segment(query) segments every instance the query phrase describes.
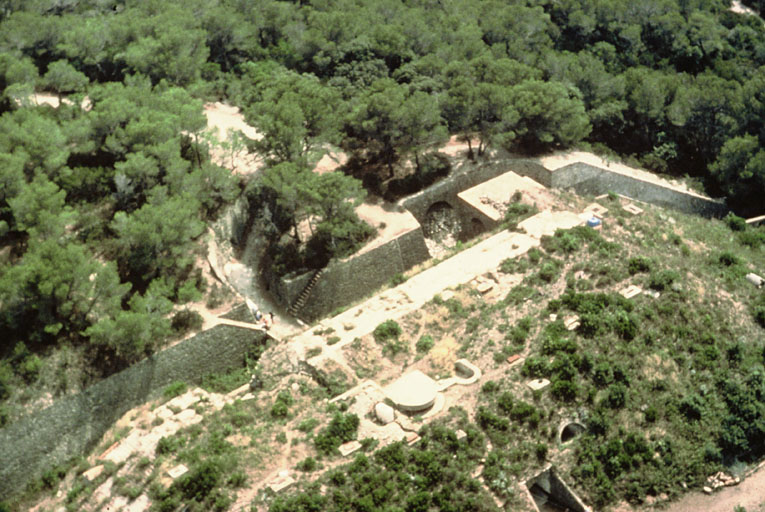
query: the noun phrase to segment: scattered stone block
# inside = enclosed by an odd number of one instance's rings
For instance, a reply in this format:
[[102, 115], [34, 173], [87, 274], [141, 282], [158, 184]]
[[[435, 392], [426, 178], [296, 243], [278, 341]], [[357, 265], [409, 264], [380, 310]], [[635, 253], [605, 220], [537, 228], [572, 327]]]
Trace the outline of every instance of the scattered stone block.
[[197, 402], [200, 398], [192, 393], [186, 393], [176, 397], [166, 403], [165, 406], [171, 409], [176, 408], [183, 409], [187, 409]]
[[558, 317], [558, 315], [554, 313], [553, 313], [549, 315], [549, 320], [552, 322], [556, 321]]
[[480, 282], [476, 288], [479, 293], [484, 294], [485, 294], [492, 290], [494, 286], [492, 283], [483, 281], [485, 282]]
[[631, 285], [624, 289], [619, 292], [622, 296], [628, 299], [632, 298], [638, 295], [642, 292], [641, 288], [635, 285]]
[[759, 288], [763, 286], [765, 283], [765, 278], [753, 273], [749, 273], [745, 276], [747, 281], [751, 283], [755, 286]]
[[344, 330], [349, 331], [354, 329], [355, 327], [354, 323], [346, 322], [342, 324], [344, 325], [343, 326]]
[[202, 417], [196, 413], [197, 412], [191, 409], [187, 409], [178, 413], [177, 418], [176, 416], [177, 421], [181, 422], [186, 425], [191, 424], [197, 423], [202, 420]]
[[642, 214], [644, 210], [635, 205], [631, 203], [623, 207], [623, 209], [629, 213], [630, 213], [635, 216]]
[[571, 316], [564, 318], [564, 324], [567, 330], [572, 331], [579, 327], [580, 323], [580, 319], [578, 315], [573, 315], [575, 316]]
[[440, 294], [441, 298], [443, 301], [447, 301], [453, 298], [454, 298], [454, 292], [450, 290], [445, 290]]
[[89, 469], [83, 473], [83, 477], [87, 479], [88, 481], [92, 481], [99, 477], [103, 473], [104, 467], [103, 465], [98, 465]]
[[527, 386], [534, 391], [538, 391], [543, 389], [550, 385], [550, 381], [546, 379], [536, 379], [531, 381], [527, 382]]
[[602, 219], [608, 211], [608, 209], [597, 203], [592, 203], [583, 210], [590, 213], [596, 217]]
[[642, 293], [646, 294], [655, 299], [658, 299], [661, 295], [661, 293], [655, 290], [644, 290], [644, 292]]
[[393, 408], [388, 405], [384, 403], [380, 402], [375, 405], [375, 413], [376, 417], [381, 424], [386, 425], [394, 421], [395, 415]]
[[703, 491], [707, 494], [711, 494], [713, 490], [712, 489], [712, 488], [708, 486], [704, 486], [703, 489]]
[[512, 364], [519, 360], [520, 359], [520, 355], [519, 354], [516, 354], [512, 355], [507, 358], [507, 362], [510, 364]]
[[168, 475], [174, 480], [188, 472], [188, 467], [183, 464], [180, 464], [168, 470]]
[[466, 432], [460, 429], [459, 429], [455, 432], [457, 440], [459, 441], [466, 438], [467, 436]]
[[277, 478], [270, 483], [269, 487], [274, 493], [278, 493], [283, 490], [291, 486], [295, 481], [286, 471], [282, 471]]
[[341, 455], [345, 457], [361, 449], [362, 445], [358, 440], [354, 440], [340, 445], [339, 450]]

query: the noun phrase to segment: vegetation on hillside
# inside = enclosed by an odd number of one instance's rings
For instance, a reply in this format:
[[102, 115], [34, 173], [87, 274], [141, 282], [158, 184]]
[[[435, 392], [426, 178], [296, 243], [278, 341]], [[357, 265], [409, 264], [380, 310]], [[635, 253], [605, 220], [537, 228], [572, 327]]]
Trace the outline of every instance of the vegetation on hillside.
[[[196, 263], [206, 225], [244, 189], [253, 211], [265, 222], [272, 268], [278, 274], [321, 267], [332, 258], [348, 255], [374, 233], [352, 210], [370, 193], [393, 199], [427, 185], [449, 172], [449, 162], [434, 150], [452, 134], [467, 142], [475, 160], [496, 148], [528, 154], [576, 146], [596, 150], [660, 172], [695, 178], [713, 195], [723, 195], [739, 215], [761, 214], [765, 187], [765, 28], [760, 17], [733, 13], [726, 0], [553, 2], [549, 0], [352, 1], [110, 0], [14, 0], [0, 5], [0, 333], [0, 400], [15, 399], [13, 408], [0, 406], [0, 426], [19, 414], [41, 379], [54, 398], [135, 361], [196, 321], [184, 312], [173, 322], [176, 306], [200, 298], [207, 286]], [[528, 340], [536, 340], [524, 372], [553, 380], [546, 415], [555, 407], [588, 408], [590, 432], [576, 443], [577, 470], [570, 475], [598, 504], [624, 497], [634, 501], [681, 481], [695, 482], [713, 467], [763, 455], [762, 329], [765, 325], [765, 296], [740, 284], [746, 270], [762, 269], [763, 233], [730, 217], [730, 229], [683, 217], [686, 233], [661, 232], [620, 216], [633, 230], [622, 243], [576, 230], [546, 240], [544, 250], [502, 267], [529, 277], [502, 302], [505, 309], [548, 300], [548, 311], [580, 315], [580, 329], [572, 336], [529, 309], [506, 333], [497, 361]], [[243, 184], [210, 160], [202, 103], [220, 99], [238, 105], [263, 138], [240, 141], [263, 159], [262, 179]], [[503, 426], [517, 420], [488, 395], [479, 424], [502, 451]], [[317, 175], [310, 171], [328, 149], [342, 149], [350, 159], [340, 171]], [[468, 316], [470, 342], [497, 311], [470, 311], [449, 300], [444, 307]], [[662, 296], [624, 302], [613, 287], [629, 278]], [[32, 101], [33, 92], [46, 91], [65, 101], [56, 109]], [[404, 345], [398, 334], [380, 342], [395, 356]], [[677, 381], [654, 378], [659, 368], [677, 375]], [[196, 489], [177, 489], [170, 498], [196, 496]], [[568, 277], [575, 265], [591, 277], [581, 280]], [[78, 364], [86, 367], [72, 383], [67, 371]], [[566, 291], [553, 297], [551, 290], [564, 279]], [[646, 368], [645, 353], [651, 353], [657, 368]]]

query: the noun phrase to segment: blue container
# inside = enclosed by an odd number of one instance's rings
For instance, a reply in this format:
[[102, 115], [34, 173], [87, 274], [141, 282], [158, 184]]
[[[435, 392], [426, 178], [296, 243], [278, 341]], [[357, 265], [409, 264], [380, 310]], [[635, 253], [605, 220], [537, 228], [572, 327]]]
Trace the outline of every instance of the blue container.
[[601, 220], [596, 217], [592, 217], [587, 220], [587, 226], [592, 227], [590, 228], [595, 228], [601, 225]]

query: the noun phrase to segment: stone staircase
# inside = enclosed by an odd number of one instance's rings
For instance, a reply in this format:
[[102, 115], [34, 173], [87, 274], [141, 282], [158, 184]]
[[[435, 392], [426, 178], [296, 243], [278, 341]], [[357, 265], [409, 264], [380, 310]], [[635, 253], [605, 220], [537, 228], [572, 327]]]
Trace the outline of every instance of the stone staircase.
[[298, 297], [288, 309], [289, 314], [297, 318], [301, 310], [302, 310], [311, 294], [312, 290], [319, 281], [325, 270], [324, 268], [323, 268], [316, 271], [312, 276]]

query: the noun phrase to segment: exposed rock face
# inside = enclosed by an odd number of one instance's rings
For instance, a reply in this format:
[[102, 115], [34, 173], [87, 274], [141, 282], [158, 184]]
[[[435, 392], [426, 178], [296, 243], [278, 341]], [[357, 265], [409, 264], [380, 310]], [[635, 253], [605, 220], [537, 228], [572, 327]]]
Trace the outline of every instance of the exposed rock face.
[[384, 403], [380, 402], [375, 405], [375, 414], [378, 420], [384, 425], [386, 425], [394, 421], [394, 412], [393, 408]]

